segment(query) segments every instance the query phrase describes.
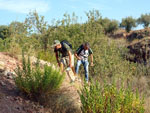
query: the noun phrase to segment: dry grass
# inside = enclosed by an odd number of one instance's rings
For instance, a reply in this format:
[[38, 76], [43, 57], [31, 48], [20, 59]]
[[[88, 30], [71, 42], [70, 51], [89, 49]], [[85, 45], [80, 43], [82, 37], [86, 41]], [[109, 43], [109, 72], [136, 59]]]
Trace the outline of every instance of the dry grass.
[[145, 98], [145, 106], [144, 104], [145, 109], [145, 113], [150, 113], [150, 97], [146, 97], [148, 98]]
[[64, 81], [60, 88], [60, 90], [52, 94], [51, 94], [50, 98], [45, 100], [46, 102], [47, 100], [46, 105], [46, 106], [51, 107], [53, 111], [53, 112], [58, 113], [81, 113], [81, 109], [80, 108], [81, 104], [79, 95], [78, 94], [79, 87], [82, 85], [80, 83], [76, 81], [76, 82], [70, 84], [70, 80], [68, 76], [66, 76]]

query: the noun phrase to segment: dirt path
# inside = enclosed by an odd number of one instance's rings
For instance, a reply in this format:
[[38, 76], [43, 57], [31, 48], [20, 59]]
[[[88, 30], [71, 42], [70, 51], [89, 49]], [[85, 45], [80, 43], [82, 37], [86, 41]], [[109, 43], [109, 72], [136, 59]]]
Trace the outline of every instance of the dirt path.
[[49, 99], [45, 100], [47, 101], [47, 107], [44, 107], [44, 105], [40, 105], [37, 103], [32, 101], [27, 98], [19, 91], [15, 85], [13, 77], [14, 75], [14, 69], [18, 66], [16, 65], [21, 65], [21, 64], [18, 59], [12, 57], [6, 53], [0, 53], [0, 113], [79, 113], [81, 112], [80, 108], [81, 102], [80, 104], [80, 99], [78, 94], [78, 90], [81, 85], [81, 83], [79, 82], [70, 83], [70, 80], [68, 76], [66, 75], [65, 79], [59, 91], [55, 92], [55, 94], [52, 94]]

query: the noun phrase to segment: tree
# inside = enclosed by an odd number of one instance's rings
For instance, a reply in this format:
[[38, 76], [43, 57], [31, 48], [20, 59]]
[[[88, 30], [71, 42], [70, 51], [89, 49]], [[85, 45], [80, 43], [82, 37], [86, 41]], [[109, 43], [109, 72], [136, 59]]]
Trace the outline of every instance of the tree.
[[39, 41], [41, 41], [41, 45], [45, 51], [46, 51], [48, 47], [47, 48], [48, 44], [48, 38], [50, 33], [46, 31], [49, 29], [48, 28], [48, 24], [47, 23], [44, 19], [44, 16], [39, 16], [37, 12], [35, 10], [34, 12], [30, 12], [28, 16], [25, 20], [25, 24], [27, 29], [29, 32], [29, 34], [37, 33], [39, 36]]
[[144, 28], [149, 27], [150, 21], [150, 13], [148, 14], [142, 14], [140, 18], [138, 18], [137, 22], [138, 24], [142, 24]]
[[101, 24], [100, 23], [100, 22], [102, 19], [101, 13], [97, 10], [91, 10], [88, 12], [86, 12], [86, 16], [88, 17], [88, 21], [83, 25], [85, 25], [85, 29], [84, 27], [85, 31], [89, 31], [87, 33], [87, 35], [92, 37], [92, 35], [97, 36], [98, 34], [103, 32], [103, 29]]
[[9, 30], [10, 28], [11, 33], [16, 34], [21, 34], [19, 35], [23, 34], [26, 34], [27, 32], [26, 28], [24, 24], [24, 23], [19, 22], [15, 21], [11, 22], [11, 24], [9, 26]]
[[124, 29], [128, 32], [130, 32], [133, 27], [136, 27], [136, 19], [135, 19], [131, 16], [129, 17], [123, 18], [121, 23], [120, 26], [121, 27], [126, 28]]
[[86, 16], [88, 17], [88, 21], [92, 21], [93, 22], [97, 21], [102, 18], [102, 17], [99, 11], [97, 10], [91, 10], [88, 12], [86, 12]]
[[104, 30], [105, 34], [109, 33], [113, 33], [117, 30], [119, 26], [119, 22], [116, 20], [111, 20], [107, 18], [103, 18], [105, 19], [102, 19], [101, 23], [104, 28]]
[[25, 20], [25, 24], [28, 29], [28, 31], [29, 29], [31, 33], [37, 33], [41, 34], [45, 32], [48, 27], [47, 23], [44, 19], [44, 16], [39, 16], [37, 12], [35, 10], [34, 12], [30, 12], [28, 16]]
[[111, 21], [108, 27], [107, 32], [110, 33], [114, 33], [117, 29], [118, 31], [119, 26], [119, 22], [116, 20], [111, 20]]
[[100, 23], [104, 29], [105, 34], [107, 34], [107, 29], [111, 21], [110, 19], [106, 18], [105, 18], [101, 20]]
[[0, 27], [0, 38], [3, 39], [4, 39], [10, 36], [10, 34], [11, 34], [9, 29], [8, 26], [3, 25], [1, 26]]

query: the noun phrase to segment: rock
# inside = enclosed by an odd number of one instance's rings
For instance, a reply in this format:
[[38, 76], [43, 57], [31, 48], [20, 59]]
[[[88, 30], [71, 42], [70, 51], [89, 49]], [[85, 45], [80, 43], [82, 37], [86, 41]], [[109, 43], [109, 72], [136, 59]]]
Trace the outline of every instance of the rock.
[[4, 76], [7, 76], [7, 73], [10, 71], [6, 70], [4, 72]]
[[137, 42], [130, 44], [127, 48], [129, 49], [129, 53], [130, 53], [127, 57], [128, 60], [135, 62], [143, 63], [148, 61], [150, 58], [150, 37], [146, 37], [148, 38], [145, 38]]
[[13, 79], [13, 76], [7, 76], [7, 79]]
[[0, 98], [1, 100], [4, 96], [4, 94], [0, 93]]
[[16, 64], [16, 60], [9, 60], [8, 62], [11, 64]]
[[16, 76], [15, 72], [11, 72], [7, 70], [5, 70], [2, 74], [8, 78], [6, 79], [14, 79], [12, 78]]
[[6, 85], [2, 80], [0, 83], [2, 86], [6, 86]]
[[21, 110], [21, 108], [17, 106], [16, 109]]
[[7, 99], [9, 99], [9, 96], [6, 96]]
[[4, 71], [0, 70], [0, 76], [3, 76], [5, 71], [3, 70]]
[[4, 67], [5, 63], [2, 61], [0, 61], [0, 66], [3, 67]]
[[11, 77], [15, 76], [15, 73], [13, 72], [9, 72], [8, 71], [7, 76], [13, 76]]
[[0, 68], [0, 73], [3, 73], [4, 71], [5, 70]]
[[[39, 64], [42, 69], [45, 65], [50, 66], [52, 66], [53, 69], [56, 69], [56, 66], [55, 65], [43, 60], [39, 60]], [[38, 60], [37, 58], [32, 56], [33, 57], [30, 57], [31, 62], [32, 60], [32, 65], [36, 65]]]

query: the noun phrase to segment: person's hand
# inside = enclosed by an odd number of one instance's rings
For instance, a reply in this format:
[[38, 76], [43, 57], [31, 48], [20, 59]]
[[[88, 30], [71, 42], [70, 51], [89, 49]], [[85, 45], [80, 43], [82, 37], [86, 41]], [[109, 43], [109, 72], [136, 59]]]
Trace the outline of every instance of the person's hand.
[[90, 66], [92, 66], [93, 68], [94, 65], [92, 61]]
[[76, 58], [79, 60], [81, 60], [81, 58], [79, 57]]
[[58, 63], [59, 68], [60, 67], [60, 63]]

